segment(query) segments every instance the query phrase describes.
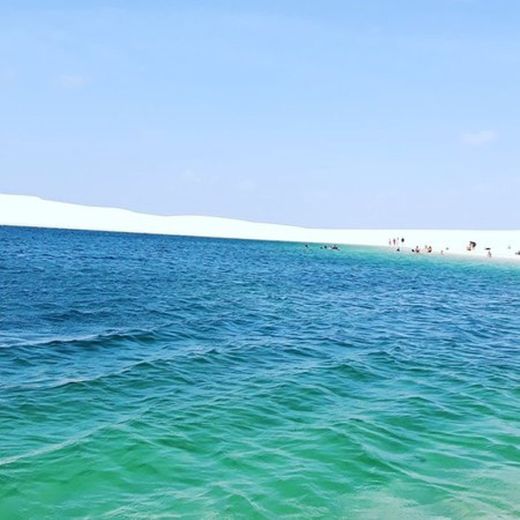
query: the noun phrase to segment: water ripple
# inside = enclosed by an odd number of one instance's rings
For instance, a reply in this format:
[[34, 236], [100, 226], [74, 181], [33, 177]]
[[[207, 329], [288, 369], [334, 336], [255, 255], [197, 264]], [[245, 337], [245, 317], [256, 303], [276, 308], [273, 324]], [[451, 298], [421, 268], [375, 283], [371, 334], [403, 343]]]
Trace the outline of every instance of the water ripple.
[[354, 518], [519, 518], [518, 483], [520, 479], [520, 269], [509, 265], [459, 261], [442, 262], [362, 248], [343, 248], [340, 253], [292, 244], [7, 228], [0, 228], [0, 283], [0, 518], [68, 518]]

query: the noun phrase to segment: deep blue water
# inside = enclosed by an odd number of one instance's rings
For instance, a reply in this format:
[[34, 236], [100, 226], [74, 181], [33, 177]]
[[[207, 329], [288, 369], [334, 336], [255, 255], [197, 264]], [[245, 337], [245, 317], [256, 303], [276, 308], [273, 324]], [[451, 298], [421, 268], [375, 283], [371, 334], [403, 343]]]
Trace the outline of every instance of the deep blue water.
[[0, 227], [0, 518], [437, 518], [520, 518], [520, 267], [505, 263], [400, 254], [374, 248], [344, 247], [338, 252], [297, 244]]

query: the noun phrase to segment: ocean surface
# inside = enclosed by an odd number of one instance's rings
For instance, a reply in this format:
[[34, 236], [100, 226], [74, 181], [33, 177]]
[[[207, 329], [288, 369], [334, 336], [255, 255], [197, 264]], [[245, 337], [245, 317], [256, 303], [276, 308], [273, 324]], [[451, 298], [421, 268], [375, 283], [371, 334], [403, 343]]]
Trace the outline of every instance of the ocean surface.
[[346, 247], [333, 251], [297, 244], [0, 227], [0, 519], [307, 519], [501, 519], [520, 518], [520, 266], [484, 260], [461, 260], [391, 252], [383, 249]]

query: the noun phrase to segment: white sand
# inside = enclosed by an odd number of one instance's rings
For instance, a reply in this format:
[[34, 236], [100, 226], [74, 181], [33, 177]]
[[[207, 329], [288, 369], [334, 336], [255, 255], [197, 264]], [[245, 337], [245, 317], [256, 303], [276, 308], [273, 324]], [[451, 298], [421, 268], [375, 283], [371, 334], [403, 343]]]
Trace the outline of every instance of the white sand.
[[[421, 248], [431, 244], [434, 253], [439, 254], [441, 250], [447, 255], [461, 254], [467, 256], [486, 256], [488, 246], [494, 258], [508, 258], [520, 260], [520, 256], [513, 253], [520, 250], [520, 230], [449, 230], [385, 229], [381, 230], [363, 229], [319, 229], [282, 225], [257, 223], [226, 218], [195, 216], [162, 216], [143, 214], [121, 209], [85, 206], [45, 200], [31, 196], [0, 194], [0, 225], [43, 227], [69, 229], [129, 232], [192, 236], [306, 242], [310, 243], [388, 246], [389, 238], [405, 237], [405, 242], [401, 246], [402, 251], [408, 252], [417, 245]], [[465, 251], [469, 240], [477, 242], [477, 248], [471, 252]]]

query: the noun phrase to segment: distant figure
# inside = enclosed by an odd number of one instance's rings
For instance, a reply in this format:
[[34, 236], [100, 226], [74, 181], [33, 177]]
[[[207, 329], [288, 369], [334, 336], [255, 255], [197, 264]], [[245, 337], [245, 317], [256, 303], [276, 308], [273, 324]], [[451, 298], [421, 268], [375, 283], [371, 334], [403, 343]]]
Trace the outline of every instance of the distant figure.
[[432, 253], [432, 249], [433, 251], [431, 244], [429, 247], [428, 245], [427, 251], [428, 253]]
[[466, 246], [467, 251], [473, 251], [476, 247], [476, 242], [472, 241], [471, 240], [468, 244], [467, 248]]
[[394, 238], [393, 237], [392, 242], [393, 246], [397, 245], [396, 244], [396, 239]]
[[403, 243], [404, 245], [405, 239], [403, 238], [401, 238], [401, 243]]
[[388, 245], [391, 246], [392, 246], [392, 239], [389, 239], [388, 241]]
[[487, 255], [490, 259], [492, 256], [491, 249], [489, 248], [487, 248]]
[[444, 250], [441, 250], [440, 253], [442, 255], [444, 255]]

